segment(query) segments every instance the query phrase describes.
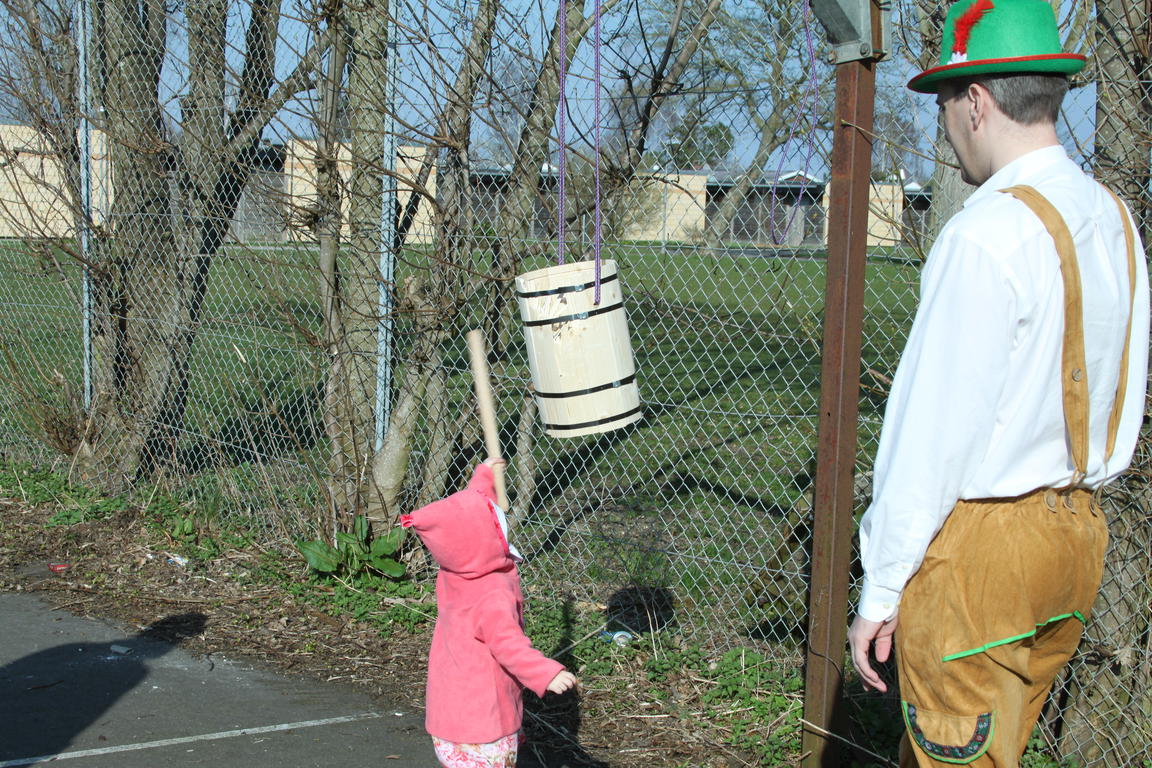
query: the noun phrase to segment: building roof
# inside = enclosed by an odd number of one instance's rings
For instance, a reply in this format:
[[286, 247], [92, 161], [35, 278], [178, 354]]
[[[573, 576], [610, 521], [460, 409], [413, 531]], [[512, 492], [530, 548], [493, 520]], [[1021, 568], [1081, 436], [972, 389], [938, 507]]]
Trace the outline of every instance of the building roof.
[[[798, 170], [777, 172], [765, 172], [753, 184], [754, 188], [788, 187], [799, 188], [805, 188], [811, 186], [823, 186], [826, 181], [804, 171]], [[708, 177], [708, 185], [713, 186], [731, 186], [737, 183], [742, 177], [742, 173], [725, 170], [713, 170]]]
[[903, 184], [903, 189], [904, 193], [907, 198], [931, 198], [933, 193], [931, 180], [922, 184], [915, 181], [911, 181]]

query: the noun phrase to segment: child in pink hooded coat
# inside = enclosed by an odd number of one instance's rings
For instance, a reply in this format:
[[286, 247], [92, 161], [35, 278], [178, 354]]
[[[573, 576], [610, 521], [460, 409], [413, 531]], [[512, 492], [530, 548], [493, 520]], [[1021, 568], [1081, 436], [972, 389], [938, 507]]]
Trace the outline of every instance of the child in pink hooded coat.
[[561, 694], [576, 685], [576, 678], [561, 665], [533, 648], [522, 628], [523, 601], [516, 564], [520, 556], [508, 543], [504, 512], [496, 505], [493, 466], [504, 460], [490, 457], [477, 466], [466, 489], [401, 517], [403, 527], [413, 527], [440, 566], [436, 587], [438, 614], [430, 650], [426, 697], [426, 729], [432, 737], [438, 759], [445, 768], [509, 768], [515, 765], [523, 713], [522, 690], [526, 687], [541, 697], [548, 691]]

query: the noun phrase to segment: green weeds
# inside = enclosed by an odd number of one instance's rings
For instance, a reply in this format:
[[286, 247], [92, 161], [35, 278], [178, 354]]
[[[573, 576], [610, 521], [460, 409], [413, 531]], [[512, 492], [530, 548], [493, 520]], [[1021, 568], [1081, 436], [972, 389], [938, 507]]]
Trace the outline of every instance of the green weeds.
[[704, 701], [716, 707], [714, 717], [725, 724], [730, 734], [729, 743], [755, 755], [763, 765], [780, 766], [794, 760], [800, 749], [799, 719], [803, 708], [802, 696], [803, 680], [798, 669], [785, 666], [749, 649], [732, 649], [702, 670], [703, 677], [713, 684], [703, 695]]
[[0, 466], [0, 495], [18, 499], [29, 505], [53, 505], [54, 510], [46, 523], [46, 527], [64, 527], [90, 521], [103, 519], [125, 507], [127, 500], [124, 496], [103, 497], [88, 489], [70, 484], [64, 476], [49, 470], [38, 469], [26, 464], [2, 462]]
[[350, 532], [341, 531], [335, 534], [335, 547], [322, 540], [297, 540], [296, 546], [310, 567], [320, 573], [329, 574], [340, 573], [353, 578], [365, 572], [373, 572], [397, 580], [405, 574], [405, 565], [398, 560], [398, 553], [405, 538], [405, 529], [395, 528], [379, 536], [373, 537], [368, 519], [363, 515], [355, 515]]
[[675, 717], [681, 728], [697, 733], [706, 728], [712, 738], [719, 738], [728, 746], [742, 751], [763, 766], [783, 766], [794, 762], [799, 753], [803, 679], [798, 668], [747, 648], [734, 649], [715, 657], [698, 646], [683, 643], [681, 638], [671, 633], [641, 634], [622, 646], [607, 641], [600, 633], [610, 624], [601, 613], [582, 615], [567, 603], [533, 604], [527, 618], [527, 631], [535, 646], [575, 671], [586, 687], [609, 690], [606, 707], [629, 711], [629, 698], [640, 696], [645, 707], [657, 705], [659, 714]]
[[1074, 758], [1059, 759], [1051, 754], [1045, 740], [1037, 730], [1030, 739], [1024, 754], [1021, 759], [1020, 764], [1021, 768], [1082, 768], [1082, 763]]
[[331, 616], [349, 618], [368, 624], [382, 636], [388, 636], [397, 631], [413, 632], [436, 619], [436, 605], [432, 596], [433, 586], [427, 583], [402, 580], [364, 572], [346, 580], [330, 575], [314, 573], [302, 581], [285, 574], [278, 563], [266, 561], [261, 571], [261, 581], [276, 583], [303, 604], [310, 605]]
[[[68, 527], [87, 522], [104, 520], [121, 511], [130, 511], [167, 549], [188, 559], [189, 568], [214, 560], [225, 551], [250, 547], [254, 536], [237, 522], [245, 518], [230, 507], [232, 497], [221, 488], [225, 478], [204, 474], [175, 492], [156, 486], [138, 486], [132, 493], [104, 498], [96, 491], [70, 483], [63, 474], [18, 463], [0, 461], [0, 495], [18, 499], [29, 505], [50, 507], [45, 527]], [[402, 534], [373, 541], [367, 535], [367, 521], [360, 517], [352, 532], [338, 539], [338, 568], [323, 574], [317, 569], [303, 579], [286, 569], [283, 554], [264, 553], [258, 566], [237, 577], [260, 584], [273, 584], [327, 614], [364, 621], [386, 635], [397, 629], [413, 631], [436, 617], [431, 584], [402, 579], [403, 567], [396, 563], [389, 572], [381, 568], [384, 558], [397, 552]]]

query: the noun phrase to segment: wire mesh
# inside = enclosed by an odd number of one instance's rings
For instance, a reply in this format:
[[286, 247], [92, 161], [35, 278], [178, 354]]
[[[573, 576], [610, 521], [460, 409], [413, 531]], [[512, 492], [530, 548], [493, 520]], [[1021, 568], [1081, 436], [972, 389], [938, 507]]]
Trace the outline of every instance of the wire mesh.
[[[482, 326], [489, 340], [518, 546], [528, 557], [523, 579], [536, 600], [571, 597], [632, 631], [673, 630], [714, 649], [753, 644], [786, 663], [799, 664], [805, 631], [823, 304], [832, 65], [818, 24], [805, 0], [709, 0], [673, 5], [603, 1], [601, 77], [594, 75], [590, 7], [505, 3], [230, 3], [139, 7], [116, 0], [95, 6], [4, 0], [0, 123], [0, 318], [8, 344], [0, 393], [0, 442], [7, 457], [49, 462], [66, 456], [78, 477], [116, 489], [164, 477], [194, 496], [210, 485], [226, 498], [221, 514], [293, 557], [292, 539], [346, 531], [357, 513], [387, 527], [398, 513], [456, 490], [482, 454], [463, 339], [465, 329]], [[859, 427], [858, 511], [865, 509], [886, 393], [916, 307], [920, 263], [938, 224], [957, 203], [931, 103], [902, 88], [910, 73], [929, 62], [938, 3], [894, 2], [894, 51], [879, 69]], [[573, 262], [594, 253], [594, 157], [601, 158], [602, 254], [620, 267], [645, 415], [636, 427], [587, 438], [550, 439], [539, 428], [511, 282], [516, 274], [556, 262], [560, 152], [565, 153], [565, 251]], [[1062, 764], [1133, 765], [1151, 758], [1152, 658], [1149, 647], [1149, 462], [1146, 438], [1133, 473], [1108, 497], [1114, 521], [1108, 576], [1083, 650], [1060, 683], [1032, 750]], [[1146, 74], [1135, 39], [1103, 40], [1089, 3], [1058, 4], [1070, 45], [1095, 57], [1066, 104], [1060, 135], [1074, 156], [1125, 191], [1148, 228]], [[852, 693], [861, 744], [888, 755], [894, 746], [868, 730], [870, 702]], [[570, 46], [562, 110], [557, 74], [559, 21]], [[598, 146], [592, 118], [596, 92], [602, 96]], [[557, 119], [563, 114], [568, 144], [557, 146]]]

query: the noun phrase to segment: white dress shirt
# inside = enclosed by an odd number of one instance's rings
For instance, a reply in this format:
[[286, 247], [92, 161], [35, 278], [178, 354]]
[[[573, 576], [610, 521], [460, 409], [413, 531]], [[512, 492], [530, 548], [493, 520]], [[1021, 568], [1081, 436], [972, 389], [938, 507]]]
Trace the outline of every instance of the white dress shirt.
[[1063, 288], [1055, 245], [1040, 220], [1023, 203], [997, 190], [1020, 184], [1033, 186], [1059, 210], [1074, 238], [1082, 281], [1086, 360], [1091, 411], [1086, 486], [1097, 487], [1125, 470], [1130, 465], [1143, 415], [1148, 376], [1149, 288], [1145, 255], [1137, 238], [1137, 279], [1123, 412], [1113, 456], [1105, 464], [1105, 446], [1129, 310], [1127, 249], [1119, 213], [1111, 196], [1069, 159], [1061, 146], [1031, 152], [1001, 169], [975, 191], [939, 235], [922, 270], [920, 304], [890, 392], [875, 465], [873, 501], [860, 523], [860, 538], [865, 575], [858, 612], [865, 620], [882, 621], [895, 615], [902, 590], [921, 563], [929, 544], [958, 500], [1013, 497], [1041, 488], [1067, 485], [1074, 474], [1064, 422], [1060, 371], [1063, 331]]

